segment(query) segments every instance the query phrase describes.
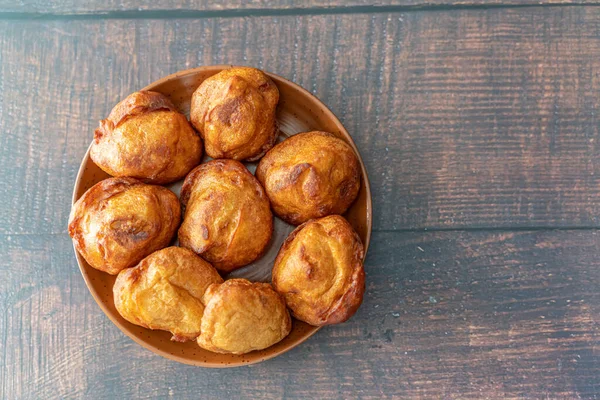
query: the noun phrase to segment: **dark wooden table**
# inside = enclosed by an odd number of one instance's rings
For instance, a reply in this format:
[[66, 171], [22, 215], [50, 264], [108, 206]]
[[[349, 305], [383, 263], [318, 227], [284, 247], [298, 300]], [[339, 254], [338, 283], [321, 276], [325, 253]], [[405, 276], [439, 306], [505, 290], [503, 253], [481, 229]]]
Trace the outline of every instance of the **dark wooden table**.
[[[300, 399], [467, 398], [600, 398], [600, 8], [596, 1], [529, 0], [388, 0], [373, 8], [360, 0], [316, 0], [302, 3], [289, 0], [238, 0], [228, 5], [188, 0], [158, 0], [149, 5], [133, 0], [0, 0], [0, 365], [0, 399], [101, 398], [296, 398]], [[97, 307], [81, 278], [66, 229], [72, 188], [78, 167], [97, 123], [119, 99], [161, 77], [182, 69], [211, 64], [243, 64], [259, 67], [291, 79], [316, 94], [337, 114], [354, 138], [367, 165], [373, 189], [374, 223], [372, 242], [366, 262], [367, 292], [363, 306], [347, 324], [326, 328], [299, 347], [271, 361], [238, 369], [212, 370], [176, 364], [143, 349], [119, 331]]]

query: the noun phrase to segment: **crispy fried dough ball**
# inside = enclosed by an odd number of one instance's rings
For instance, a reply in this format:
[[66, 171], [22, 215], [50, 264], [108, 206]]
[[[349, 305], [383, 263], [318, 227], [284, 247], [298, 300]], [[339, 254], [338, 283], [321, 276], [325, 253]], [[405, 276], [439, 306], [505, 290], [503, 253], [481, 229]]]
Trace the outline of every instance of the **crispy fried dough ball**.
[[279, 91], [271, 79], [260, 70], [246, 67], [238, 67], [225, 70], [203, 81], [193, 95], [190, 114], [192, 123], [201, 134], [205, 142], [206, 153], [213, 158], [225, 158], [251, 161], [259, 159], [273, 146], [278, 135], [278, 130], [275, 117], [276, 107], [279, 100]]
[[356, 155], [351, 147], [342, 140], [327, 132], [314, 131], [295, 135], [278, 144], [263, 157], [256, 170], [256, 175], [265, 189], [275, 214], [290, 224], [297, 225], [312, 219], [332, 214], [343, 214], [356, 198], [360, 187], [360, 166]]
[[202, 141], [183, 114], [179, 113], [169, 99], [160, 93], [148, 91], [140, 91], [130, 95], [114, 107], [107, 119], [101, 121], [100, 126], [96, 129], [90, 153], [91, 158], [99, 167], [112, 176], [127, 176], [137, 178], [148, 183], [163, 184], [180, 180], [194, 167], [199, 164], [202, 154]]
[[87, 262], [96, 269], [115, 275], [125, 268], [132, 267], [149, 254], [168, 245], [177, 229], [181, 220], [181, 214], [179, 202], [175, 194], [164, 187], [145, 184], [133, 178], [108, 178], [91, 187], [72, 207], [69, 222], [69, 234], [73, 239], [75, 247]]
[[228, 272], [248, 264], [257, 259], [267, 247], [273, 231], [273, 219], [268, 200], [262, 187], [253, 175], [240, 162], [232, 160], [213, 160], [197, 167], [186, 177], [181, 192], [181, 202], [186, 207], [184, 220], [179, 230], [179, 242], [181, 246], [191, 249], [213, 264], [219, 271]]
[[295, 229], [284, 242], [275, 261], [272, 273], [272, 282], [276, 291], [283, 295], [294, 317], [315, 326], [319, 326], [344, 322], [354, 314], [361, 304], [365, 287], [365, 277], [363, 265], [364, 250], [360, 239], [349, 223], [340, 215], [333, 215], [316, 220], [311, 220]]
[[208, 263], [189, 250], [179, 247], [169, 247], [153, 253], [144, 259], [135, 267], [126, 269], [120, 272], [113, 288], [114, 300], [117, 311], [129, 322], [151, 329], [165, 330], [172, 333], [174, 342], [192, 340], [199, 336], [204, 308], [202, 298], [207, 288], [212, 284], [221, 284], [223, 280], [215, 269]]
[[271, 285], [264, 283], [253, 283], [243, 279], [230, 279], [224, 283], [210, 286], [204, 296], [205, 311], [202, 321], [201, 334], [197, 340], [199, 345], [206, 350], [221, 353], [243, 354], [251, 351], [264, 349], [280, 341], [289, 334], [291, 327], [291, 320], [283, 298], [272, 289]]

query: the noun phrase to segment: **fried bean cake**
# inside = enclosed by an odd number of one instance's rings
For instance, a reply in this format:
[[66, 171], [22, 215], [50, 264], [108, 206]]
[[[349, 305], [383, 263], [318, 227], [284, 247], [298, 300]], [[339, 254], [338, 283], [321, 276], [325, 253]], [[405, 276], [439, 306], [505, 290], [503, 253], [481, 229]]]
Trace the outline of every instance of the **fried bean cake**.
[[251, 351], [264, 349], [280, 341], [289, 334], [291, 327], [291, 319], [283, 298], [267, 283], [253, 283], [243, 279], [231, 279], [222, 284], [212, 284], [204, 294], [203, 302], [205, 306], [200, 335], [197, 340], [199, 346], [207, 350], [219, 353], [245, 354]]
[[164, 187], [145, 184], [133, 178], [108, 178], [94, 185], [73, 205], [70, 215], [68, 229], [77, 250], [93, 268], [115, 275], [125, 268], [134, 266], [145, 257], [155, 251], [168, 246], [176, 231], [181, 219], [180, 205], [176, 195]]
[[137, 178], [147, 183], [164, 184], [180, 180], [193, 168], [200, 163], [202, 152], [201, 140], [184, 115], [177, 111], [172, 102], [165, 96], [159, 93], [150, 91], [140, 91], [130, 95], [113, 108], [107, 119], [101, 121], [95, 132], [89, 156], [99, 167], [112, 176], [127, 176]]
[[172, 340], [182, 342], [195, 339], [200, 335], [204, 306], [202, 299], [207, 288], [213, 284], [219, 284], [224, 281], [213, 267], [190, 250], [179, 247], [169, 247], [153, 253], [141, 261], [137, 266], [123, 270], [118, 275], [113, 288], [114, 302], [117, 310], [123, 318], [132, 323], [149, 329], [166, 330], [173, 334]]
[[344, 322], [354, 314], [361, 304], [365, 287], [365, 277], [363, 265], [364, 250], [360, 239], [349, 223], [340, 215], [333, 215], [315, 220], [311, 220], [296, 228], [284, 242], [276, 258], [272, 272], [272, 282], [275, 290], [283, 296], [294, 317], [311, 325], [320, 326]]
[[261, 160], [256, 171], [256, 176], [265, 189], [275, 214], [288, 223], [298, 225], [311, 219], [323, 217], [332, 214], [343, 214], [356, 198], [360, 187], [360, 166], [356, 155], [351, 147], [344, 141], [327, 132], [314, 131], [294, 135], [275, 146]]
[[246, 67], [237, 67], [224, 70], [217, 74], [204, 80], [193, 94], [190, 114], [192, 123], [204, 138], [206, 152], [210, 157], [252, 161], [259, 159], [274, 145], [279, 132], [276, 121], [276, 107], [279, 100], [279, 92], [273, 81], [264, 73], [257, 69]]
[[213, 160], [197, 167], [186, 177], [181, 192], [181, 201], [185, 208], [184, 220], [179, 230], [179, 242], [181, 246], [191, 249], [204, 258], [222, 272], [228, 272], [248, 264], [257, 259], [264, 251], [269, 243], [273, 230], [273, 218], [267, 196], [258, 181], [240, 162], [232, 160]]

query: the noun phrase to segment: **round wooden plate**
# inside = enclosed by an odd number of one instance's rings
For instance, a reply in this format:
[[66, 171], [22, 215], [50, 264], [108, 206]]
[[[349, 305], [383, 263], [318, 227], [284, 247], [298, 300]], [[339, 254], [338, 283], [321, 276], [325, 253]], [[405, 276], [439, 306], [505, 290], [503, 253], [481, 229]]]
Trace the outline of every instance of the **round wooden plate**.
[[[153, 352], [170, 359], [187, 364], [214, 368], [246, 365], [263, 361], [274, 357], [300, 344], [320, 329], [294, 319], [291, 333], [280, 342], [266, 349], [242, 355], [216, 354], [202, 349], [193, 341], [182, 343], [170, 341], [171, 334], [164, 331], [154, 331], [134, 325], [124, 320], [115, 309], [112, 290], [115, 277], [91, 268], [81, 256], [75, 251], [80, 270], [92, 295], [103, 311], [121, 330], [135, 341]], [[280, 94], [277, 116], [281, 131], [280, 140], [297, 133], [314, 130], [328, 131], [348, 142], [359, 156], [362, 172], [361, 188], [358, 197], [345, 215], [363, 241], [366, 251], [369, 245], [372, 223], [372, 208], [370, 188], [365, 166], [351, 137], [336, 117], [325, 105], [303, 88], [283, 78], [270, 73], [268, 74], [278, 87]], [[190, 101], [193, 93], [203, 80], [231, 66], [222, 65], [201, 67], [172, 74], [149, 85], [143, 89], [160, 92], [169, 97], [180, 110], [189, 117]], [[252, 264], [233, 272], [226, 277], [241, 277], [254, 281], [270, 282], [270, 274], [274, 259], [284, 239], [295, 228], [276, 218], [274, 233], [269, 249], [264, 256]], [[73, 203], [87, 190], [96, 183], [108, 177], [90, 158], [88, 149], [81, 164], [76, 180], [72, 199]], [[181, 181], [168, 187], [178, 194], [181, 186]], [[257, 163], [246, 163], [247, 167], [254, 173]], [[204, 156], [203, 163], [210, 158]]]

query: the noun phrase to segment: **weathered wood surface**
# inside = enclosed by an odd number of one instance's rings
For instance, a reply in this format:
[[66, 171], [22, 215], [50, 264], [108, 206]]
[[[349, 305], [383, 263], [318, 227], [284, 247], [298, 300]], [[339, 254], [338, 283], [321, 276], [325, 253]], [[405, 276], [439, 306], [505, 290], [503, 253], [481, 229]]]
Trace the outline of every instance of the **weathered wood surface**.
[[[0, 398], [419, 398], [600, 398], [599, 287], [600, 170], [597, 117], [600, 99], [600, 7], [554, 7], [262, 16], [249, 18], [109, 19], [0, 20], [0, 271]], [[79, 273], [66, 230], [72, 188], [77, 169], [97, 123], [120, 98], [169, 73], [195, 66], [224, 63], [253, 65], [287, 77], [314, 92], [338, 115], [355, 139], [369, 170], [374, 199], [374, 232], [366, 265], [368, 289], [364, 306], [348, 324], [324, 329], [303, 345], [274, 360], [246, 368], [216, 371], [179, 365], [156, 356], [127, 339], [97, 308]], [[81, 12], [68, 1], [61, 12]], [[89, 12], [118, 4], [110, 1]]]
[[150, 353], [123, 335], [100, 311], [85, 287], [74, 260], [68, 236], [10, 235], [0, 245], [0, 264], [4, 274], [0, 286], [2, 341], [1, 378], [3, 399], [56, 398], [295, 398], [312, 399], [457, 398], [598, 398], [600, 370], [599, 337], [600, 234], [597, 230], [578, 231], [375, 233], [366, 264], [368, 288], [363, 306], [348, 323], [323, 329], [301, 346], [273, 360], [253, 366], [227, 370], [211, 370], [180, 365]]
[[162, 0], [150, 1], [128, 0], [86, 0], [82, 1], [74, 0], [0, 0], [0, 13], [5, 13], [4, 17], [31, 18], [54, 18], [64, 16], [106, 16], [116, 18], [138, 18], [142, 17], [163, 18], [179, 17], [184, 18], [231, 16], [272, 15], [336, 13], [368, 13], [402, 11], [406, 9], [414, 9], [444, 7], [463, 7], [561, 5], [600, 4], [600, 0], [379, 0], [375, 1], [361, 0], [234, 0], [225, 2], [205, 0]]
[[254, 65], [282, 75], [311, 90], [337, 114], [353, 136], [364, 157], [372, 181], [376, 230], [473, 227], [600, 227], [600, 164], [597, 114], [600, 106], [600, 7], [551, 7], [510, 10], [472, 10], [391, 14], [179, 20], [135, 20], [0, 22], [0, 55], [1, 63], [0, 123], [2, 127], [0, 165], [5, 178], [0, 183], [5, 200], [0, 203], [0, 233], [63, 233], [67, 221], [72, 187], [76, 172], [96, 125], [119, 99], [164, 75], [200, 65], [228, 63]]

